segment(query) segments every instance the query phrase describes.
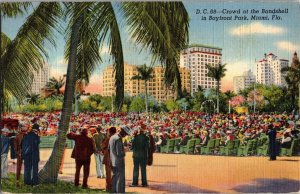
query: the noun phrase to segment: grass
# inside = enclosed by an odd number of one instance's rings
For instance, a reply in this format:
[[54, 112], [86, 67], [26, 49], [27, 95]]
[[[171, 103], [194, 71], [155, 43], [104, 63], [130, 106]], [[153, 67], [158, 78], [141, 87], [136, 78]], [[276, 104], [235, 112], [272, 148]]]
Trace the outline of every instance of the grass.
[[20, 185], [20, 187], [16, 187], [16, 183], [15, 174], [11, 173], [10, 173], [7, 179], [3, 179], [2, 182], [2, 191], [0, 192], [20, 193], [105, 193], [105, 191], [100, 189], [83, 189], [80, 187], [75, 187], [74, 184], [75, 183], [63, 181], [58, 180], [56, 184], [40, 184], [35, 187], [24, 185], [24, 181], [22, 176], [21, 178]]

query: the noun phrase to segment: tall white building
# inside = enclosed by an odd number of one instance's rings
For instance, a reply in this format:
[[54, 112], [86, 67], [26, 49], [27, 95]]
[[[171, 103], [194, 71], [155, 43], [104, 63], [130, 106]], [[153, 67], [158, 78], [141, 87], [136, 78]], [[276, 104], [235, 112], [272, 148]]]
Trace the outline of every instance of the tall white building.
[[44, 63], [43, 67], [37, 71], [34, 72], [34, 76], [32, 84], [32, 88], [31, 93], [35, 94], [39, 94], [41, 93], [41, 89], [46, 85], [49, 80], [50, 71], [49, 66], [47, 63]]
[[241, 76], [234, 76], [233, 79], [233, 89], [236, 94], [241, 90], [242, 90], [250, 86], [251, 86], [251, 84], [255, 83], [255, 76], [251, 70], [247, 70], [249, 71], [245, 71]]
[[[190, 70], [191, 74], [191, 95], [193, 95], [196, 91], [197, 93], [198, 86], [200, 86], [205, 89], [212, 88], [216, 88], [217, 84], [216, 80], [212, 78], [207, 76], [208, 70], [205, 65], [206, 64], [214, 66], [218, 65], [221, 61], [222, 53], [222, 49], [217, 47], [210, 46], [198, 44], [194, 44], [189, 46], [181, 52], [180, 59], [180, 65], [181, 67], [185, 67]], [[221, 86], [220, 84], [220, 88], [221, 90]]]
[[281, 69], [288, 66], [289, 61], [285, 59], [280, 59], [275, 55], [273, 53], [269, 53], [268, 56], [266, 53], [264, 58], [259, 61], [256, 62], [256, 79], [257, 83], [259, 83], [267, 85], [273, 85], [271, 84], [278, 85], [283, 85], [286, 83], [285, 82], [284, 78], [285, 74], [281, 72]]

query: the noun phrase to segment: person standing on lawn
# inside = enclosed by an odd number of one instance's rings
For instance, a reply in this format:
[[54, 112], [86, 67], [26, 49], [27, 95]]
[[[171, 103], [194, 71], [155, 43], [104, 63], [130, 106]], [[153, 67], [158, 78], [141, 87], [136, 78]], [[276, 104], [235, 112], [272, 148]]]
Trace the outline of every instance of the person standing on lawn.
[[39, 129], [39, 125], [35, 124], [34, 123], [31, 130], [28, 134], [23, 137], [22, 144], [22, 156], [24, 160], [24, 183], [27, 185], [31, 185], [33, 186], [38, 185], [38, 166], [40, 159], [39, 154], [40, 156], [39, 150], [40, 138], [38, 135]]
[[8, 154], [10, 143], [9, 132], [10, 132], [6, 125], [5, 124], [3, 129], [2, 127], [1, 142], [2, 142], [1, 153], [1, 178], [8, 178], [7, 172], [8, 170]]
[[130, 135], [131, 135], [131, 131], [128, 127], [124, 126], [125, 127], [121, 127], [120, 131], [111, 137], [109, 141], [110, 158], [111, 162], [111, 166], [113, 174], [112, 181], [112, 193], [125, 193], [125, 153], [124, 146], [122, 140], [125, 136]]
[[16, 152], [17, 163], [16, 174], [16, 184], [18, 188], [20, 185], [19, 180], [20, 182], [20, 176], [23, 162], [22, 153], [22, 141], [24, 137], [25, 136], [28, 129], [27, 126], [21, 125], [19, 127], [19, 132], [16, 136], [14, 143], [14, 148]]
[[143, 187], [147, 187], [148, 186], [146, 173], [146, 169], [148, 156], [149, 142], [149, 138], [145, 135], [144, 130], [146, 127], [146, 126], [142, 124], [138, 134], [134, 137], [132, 144], [133, 154], [133, 160], [134, 164], [133, 175], [133, 181], [131, 185], [129, 186], [134, 187], [138, 186], [139, 168], [141, 168], [142, 184]]
[[93, 137], [95, 144], [95, 154], [94, 152], [96, 167], [97, 178], [105, 178], [105, 176], [103, 164], [103, 159], [104, 155], [103, 150], [101, 147], [101, 145], [105, 139], [106, 137], [105, 133], [104, 133], [102, 128], [99, 126], [96, 128], [97, 132]]
[[109, 149], [109, 143], [110, 137], [114, 135], [116, 132], [116, 128], [114, 127], [110, 127], [108, 130], [109, 136], [103, 141], [101, 146], [104, 154], [103, 163], [105, 165], [106, 179], [106, 192], [111, 192], [112, 190], [112, 180], [111, 173], [112, 173], [110, 157], [110, 153], [108, 147]]
[[90, 159], [91, 155], [95, 152], [95, 148], [93, 139], [88, 137], [88, 132], [86, 128], [83, 128], [80, 135], [79, 135], [75, 133], [71, 132], [67, 134], [67, 138], [75, 141], [75, 145], [73, 149], [71, 157], [75, 159], [76, 167], [75, 178], [74, 182], [75, 186], [79, 186], [79, 179], [81, 167], [83, 166], [84, 170], [83, 175], [83, 179], [82, 188], [84, 189], [88, 188], [87, 182], [88, 180], [90, 169]]

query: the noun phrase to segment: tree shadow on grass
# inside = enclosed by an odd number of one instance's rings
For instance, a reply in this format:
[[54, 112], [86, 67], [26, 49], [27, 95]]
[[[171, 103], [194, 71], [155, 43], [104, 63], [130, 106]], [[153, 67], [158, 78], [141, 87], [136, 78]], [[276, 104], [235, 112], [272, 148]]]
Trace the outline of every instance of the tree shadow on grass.
[[218, 192], [210, 190], [207, 190], [199, 188], [184, 184], [180, 183], [172, 182], [166, 182], [168, 183], [156, 184], [151, 184], [149, 189], [164, 191], [166, 191], [172, 193], [218, 193]]
[[300, 188], [300, 181], [288, 179], [256, 179], [248, 184], [242, 185], [240, 185], [232, 189], [235, 191], [243, 193], [282, 193], [299, 192]]

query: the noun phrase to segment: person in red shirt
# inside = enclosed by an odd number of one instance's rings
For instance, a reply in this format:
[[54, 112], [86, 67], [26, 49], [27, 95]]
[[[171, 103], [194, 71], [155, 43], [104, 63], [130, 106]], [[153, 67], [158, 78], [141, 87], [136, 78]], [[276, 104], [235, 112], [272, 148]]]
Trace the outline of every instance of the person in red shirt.
[[81, 133], [80, 135], [74, 134], [76, 133], [71, 132], [67, 134], [67, 138], [75, 141], [75, 144], [71, 157], [75, 159], [76, 165], [75, 179], [74, 182], [75, 186], [79, 186], [79, 179], [81, 167], [83, 166], [84, 170], [83, 177], [83, 181], [82, 188], [88, 188], [87, 183], [89, 175], [90, 167], [90, 159], [91, 155], [95, 152], [95, 145], [93, 139], [88, 137], [87, 134], [88, 134], [87, 129], [82, 129]]

